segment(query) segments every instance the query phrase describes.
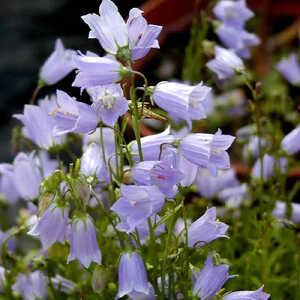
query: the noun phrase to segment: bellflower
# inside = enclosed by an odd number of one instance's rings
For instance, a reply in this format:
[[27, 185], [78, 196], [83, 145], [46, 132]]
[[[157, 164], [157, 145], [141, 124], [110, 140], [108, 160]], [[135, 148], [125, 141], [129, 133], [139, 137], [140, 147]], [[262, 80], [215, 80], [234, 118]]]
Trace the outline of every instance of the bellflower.
[[18, 200], [20, 196], [19, 195], [15, 182], [14, 177], [14, 169], [13, 165], [5, 163], [1, 163], [0, 166], [0, 195], [3, 194], [7, 202], [11, 204], [15, 204]]
[[104, 57], [95, 56], [87, 55], [74, 55], [73, 60], [76, 67], [79, 70], [73, 83], [72, 86], [79, 87], [83, 89], [100, 85], [105, 85], [117, 82], [121, 79], [121, 74], [119, 73], [123, 70], [120, 63], [116, 60], [108, 56]]
[[244, 182], [244, 184], [237, 186], [232, 187], [228, 187], [219, 192], [218, 197], [222, 202], [225, 202], [228, 207], [235, 208], [239, 207], [244, 201], [249, 199], [248, 186]]
[[3, 293], [3, 286], [5, 282], [5, 270], [1, 265], [0, 268], [0, 293]]
[[19, 273], [17, 276], [16, 283], [12, 286], [12, 290], [22, 296], [24, 300], [35, 300], [36, 298], [41, 299], [45, 299], [47, 294], [46, 287], [46, 278], [44, 274], [42, 272], [38, 271], [34, 271], [34, 272], [27, 274], [23, 274]]
[[250, 33], [243, 29], [234, 27], [225, 23], [218, 26], [217, 30], [217, 34], [219, 38], [226, 47], [232, 49], [235, 53], [241, 57], [245, 58], [249, 58], [250, 56], [250, 52], [248, 48], [249, 47], [258, 45], [260, 42], [259, 38], [254, 34]]
[[206, 210], [205, 214], [190, 225], [188, 229], [188, 247], [199, 247], [217, 239], [223, 237], [227, 237], [225, 234], [229, 226], [224, 223], [216, 221], [216, 209], [217, 208], [213, 207]]
[[61, 39], [56, 40], [55, 48], [54, 52], [50, 56], [45, 62], [41, 68], [40, 77], [46, 84], [51, 85], [56, 83], [62, 79], [67, 75], [74, 69], [74, 65], [72, 62], [72, 55], [76, 52], [72, 50], [65, 49]]
[[239, 27], [243, 27], [245, 22], [249, 19], [254, 15], [252, 11], [246, 6], [246, 1], [244, 0], [235, 1], [227, 0], [223, 0], [218, 2], [216, 6], [214, 7], [213, 11], [217, 18], [221, 21], [232, 26]]
[[180, 151], [184, 157], [192, 163], [201, 167], [207, 168], [211, 173], [216, 176], [218, 169], [228, 169], [230, 166], [230, 161], [228, 153], [226, 151], [231, 145], [236, 137], [229, 135], [222, 135], [220, 128], [215, 134], [204, 134], [202, 133], [190, 134], [183, 138], [179, 146]]
[[24, 125], [23, 129], [23, 133], [25, 137], [29, 139], [33, 142], [38, 146], [44, 149], [47, 149], [53, 146], [60, 144], [64, 141], [64, 137], [60, 136], [60, 137], [54, 135], [55, 122], [51, 116], [49, 116], [51, 109], [54, 109], [56, 100], [55, 97], [47, 98], [39, 101], [39, 105], [25, 105], [23, 114], [16, 114], [12, 116], [21, 121]]
[[91, 262], [94, 262], [100, 264], [102, 259], [101, 253], [98, 245], [95, 227], [94, 226], [89, 216], [78, 219], [77, 218], [73, 219], [71, 226], [70, 235], [70, 253], [68, 257], [68, 262], [77, 259], [81, 262], [82, 265], [88, 268]]
[[239, 183], [235, 173], [234, 169], [224, 170], [219, 170], [216, 176], [211, 175], [209, 171], [208, 170], [203, 168], [199, 168], [198, 174], [196, 180], [196, 185], [199, 193], [204, 197], [209, 198], [214, 197], [217, 193], [226, 188], [231, 187], [237, 186]]
[[227, 294], [223, 297], [223, 300], [265, 300], [269, 299], [270, 295], [264, 292], [263, 291], [263, 285], [262, 287], [255, 291], [238, 291]]
[[41, 217], [38, 218], [38, 222], [36, 224], [28, 233], [30, 235], [39, 237], [41, 241], [44, 250], [46, 250], [50, 247], [57, 241], [61, 243], [65, 242], [67, 232], [68, 216], [70, 208], [66, 207], [59, 207], [54, 204], [50, 204], [48, 208], [44, 212]]
[[201, 300], [210, 299], [220, 290], [227, 280], [234, 276], [229, 276], [228, 272], [229, 270], [229, 266], [224, 264], [215, 266], [211, 257], [209, 255], [205, 262], [204, 266], [202, 270], [196, 274], [197, 277], [194, 285], [193, 294], [201, 299]]
[[[287, 204], [284, 202], [280, 201], [276, 201], [276, 204], [274, 209], [272, 212], [272, 214], [273, 216], [281, 219], [285, 219], [286, 217], [286, 208]], [[292, 211], [291, 220], [296, 223], [300, 223], [300, 204], [298, 203], [291, 203]]]
[[213, 72], [217, 74], [219, 80], [222, 80], [232, 78], [234, 75], [236, 70], [242, 70], [244, 67], [243, 61], [231, 50], [228, 50], [224, 48], [217, 46], [215, 46], [215, 59], [211, 60], [206, 64], [209, 69]]
[[299, 85], [300, 83], [300, 65], [298, 62], [297, 54], [293, 53], [287, 58], [285, 58], [280, 61], [275, 67], [284, 77], [287, 81], [293, 85]]
[[34, 157], [34, 152], [28, 155], [21, 152], [16, 157], [14, 161], [14, 181], [19, 194], [23, 198], [27, 200], [31, 200], [37, 198], [39, 194], [39, 187], [43, 179], [40, 171], [35, 162]]
[[134, 231], [137, 226], [156, 213], [161, 209], [164, 203], [164, 196], [157, 187], [151, 186], [121, 185], [121, 197], [114, 204], [111, 208], [111, 210], [118, 214], [121, 220], [121, 223], [119, 223], [117, 228], [128, 233]]
[[75, 98], [71, 97], [66, 93], [57, 89], [57, 101], [58, 105], [54, 111], [51, 114], [54, 119], [55, 119], [56, 125], [54, 129], [56, 135], [61, 135], [69, 132], [80, 133], [88, 133], [96, 129], [99, 120], [95, 111], [90, 105], [78, 101], [77, 102]]
[[152, 96], [154, 101], [158, 106], [166, 111], [173, 117], [180, 119], [184, 119], [188, 124], [191, 128], [191, 120], [197, 120], [202, 119], [206, 117], [206, 102], [208, 95], [211, 91], [211, 88], [204, 86], [202, 82], [195, 86], [191, 86], [186, 84], [174, 82], [160, 82], [155, 88]]
[[289, 154], [291, 155], [297, 153], [299, 150], [300, 152], [300, 142], [299, 144], [300, 136], [300, 125], [297, 126], [297, 127], [284, 137], [281, 143], [281, 147]]
[[117, 121], [119, 117], [123, 115], [127, 112], [128, 108], [128, 103], [126, 99], [123, 94], [122, 87], [118, 84], [112, 84], [110, 85], [93, 87], [88, 89], [88, 91], [92, 98], [94, 108], [97, 113], [98, 117], [102, 120], [102, 122], [109, 126], [113, 127]]
[[138, 253], [134, 252], [130, 253], [124, 253], [121, 258], [119, 263], [118, 278], [118, 282], [119, 286], [118, 290], [117, 299], [127, 295], [132, 299], [140, 299], [150, 294], [150, 290], [147, 279], [147, 275], [146, 271], [145, 266], [142, 259]]

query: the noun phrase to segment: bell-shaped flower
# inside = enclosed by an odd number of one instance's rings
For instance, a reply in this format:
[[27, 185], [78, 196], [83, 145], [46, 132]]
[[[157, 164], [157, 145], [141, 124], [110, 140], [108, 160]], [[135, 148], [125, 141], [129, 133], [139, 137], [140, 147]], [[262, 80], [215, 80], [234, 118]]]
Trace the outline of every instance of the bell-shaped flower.
[[239, 182], [236, 176], [234, 169], [224, 170], [219, 170], [216, 176], [211, 175], [209, 171], [208, 170], [203, 168], [199, 168], [198, 174], [196, 180], [196, 184], [198, 191], [203, 197], [208, 198], [214, 197], [217, 193], [224, 189], [229, 187], [233, 187], [239, 185]]
[[219, 80], [221, 80], [228, 79], [233, 77], [235, 73], [235, 71], [240, 71], [244, 69], [244, 65], [242, 60], [235, 54], [233, 50], [229, 50], [218, 46], [215, 46], [215, 58], [211, 60], [206, 64], [209, 69], [213, 72], [217, 74]]
[[290, 84], [295, 85], [299, 85], [300, 83], [300, 66], [296, 53], [293, 53], [287, 58], [282, 59], [275, 67], [284, 77]]
[[161, 82], [156, 86], [152, 96], [153, 99], [158, 106], [163, 109], [169, 113], [171, 117], [178, 119], [185, 120], [191, 128], [191, 120], [197, 120], [202, 119], [206, 117], [206, 101], [210, 92], [211, 92], [211, 88], [203, 85], [202, 82], [195, 86], [174, 82]]
[[180, 143], [179, 148], [182, 155], [188, 160], [192, 163], [200, 167], [206, 168], [210, 171], [212, 175], [217, 176], [217, 169], [226, 169], [230, 168], [230, 159], [228, 154], [226, 151], [231, 145], [236, 137], [229, 135], [223, 135], [220, 129], [214, 134], [204, 134], [202, 133], [190, 134], [183, 138]]
[[[159, 158], [161, 151], [161, 145], [164, 144], [170, 144], [174, 142], [176, 138], [172, 135], [170, 135], [170, 130], [168, 127], [166, 130], [158, 134], [151, 135], [144, 137], [141, 138], [141, 143], [143, 155], [144, 160], [159, 160]], [[135, 140], [131, 145], [131, 152], [133, 152], [133, 158], [134, 160], [138, 160], [138, 148], [137, 143]]]
[[219, 200], [220, 200], [225, 203], [227, 207], [233, 208], [237, 208], [238, 207], [244, 202], [248, 200], [249, 200], [249, 196], [248, 187], [246, 183], [244, 183], [244, 184], [232, 187], [228, 187], [219, 192], [218, 196]]
[[201, 300], [210, 299], [220, 290], [227, 280], [233, 277], [228, 274], [229, 266], [224, 264], [215, 266], [211, 257], [209, 255], [205, 262], [203, 269], [195, 274], [196, 278], [194, 285], [193, 294], [201, 299]]
[[117, 225], [119, 229], [128, 233], [133, 232], [138, 225], [142, 223], [148, 218], [160, 211], [164, 203], [165, 196], [161, 193], [157, 187], [153, 186], [145, 186], [125, 185], [121, 185], [121, 197], [114, 204], [111, 208], [111, 210], [118, 214], [122, 222]]
[[113, 127], [117, 121], [119, 117], [123, 115], [127, 112], [128, 108], [128, 103], [126, 99], [123, 94], [122, 87], [118, 84], [112, 84], [110, 85], [93, 87], [88, 89], [88, 91], [92, 98], [94, 108], [97, 113], [98, 117], [102, 120], [102, 122], [109, 126]]
[[67, 75], [75, 68], [72, 59], [72, 55], [76, 52], [72, 50], [65, 49], [61, 39], [56, 39], [55, 49], [53, 52], [45, 62], [41, 68], [40, 75], [40, 79], [42, 79], [46, 84], [51, 85], [56, 83], [62, 79]]
[[6, 201], [11, 204], [15, 204], [18, 200], [20, 196], [14, 180], [14, 169], [13, 165], [5, 163], [1, 163], [0, 166], [0, 194], [4, 195]]
[[23, 199], [30, 200], [37, 198], [39, 194], [39, 187], [43, 179], [40, 171], [34, 159], [34, 152], [28, 155], [21, 152], [16, 157], [14, 161], [14, 181], [19, 194]]
[[80, 261], [80, 262], [84, 267], [88, 268], [91, 262], [95, 262], [96, 263], [101, 264], [102, 256], [98, 245], [95, 227], [94, 226], [89, 216], [85, 216], [85, 217], [73, 219], [70, 230], [70, 253], [68, 257], [68, 262], [76, 259]]
[[[286, 210], [287, 204], [284, 202], [280, 201], [276, 201], [275, 207], [272, 213], [273, 216], [282, 219], [286, 219]], [[291, 203], [291, 205], [292, 212], [290, 219], [295, 223], [300, 223], [300, 204], [298, 203]]]
[[263, 291], [263, 286], [258, 289], [259, 290], [251, 291], [238, 291], [227, 294], [223, 297], [223, 300], [267, 300], [271, 296]]
[[121, 73], [124, 67], [116, 60], [112, 58], [107, 56], [103, 57], [87, 55], [73, 55], [73, 60], [76, 67], [78, 69], [77, 74], [72, 86], [79, 87], [83, 89], [100, 85], [105, 85], [115, 83], [121, 79]]
[[33, 236], [39, 237], [42, 244], [44, 250], [46, 250], [50, 247], [57, 241], [61, 243], [65, 241], [67, 233], [67, 227], [69, 218], [68, 217], [70, 208], [66, 207], [60, 207], [54, 204], [50, 204], [49, 206], [38, 219], [36, 225], [27, 233]]
[[217, 34], [219, 38], [226, 47], [232, 49], [235, 53], [241, 57], [245, 58], [249, 58], [250, 54], [249, 47], [258, 45], [260, 43], [260, 39], [254, 34], [250, 33], [243, 29], [234, 27], [225, 23], [218, 26], [217, 30]]
[[281, 143], [281, 147], [289, 154], [291, 155], [297, 153], [299, 150], [300, 152], [300, 142], [299, 144], [300, 136], [300, 125], [297, 126], [297, 127], [284, 137]]
[[1, 265], [0, 267], [0, 293], [3, 293], [3, 286], [5, 282], [5, 270], [6, 272], [5, 267], [4, 269]]
[[146, 20], [142, 15], [143, 11], [137, 8], [132, 8], [129, 13], [129, 16], [127, 22], [129, 42], [129, 47], [131, 50], [131, 56], [132, 60], [139, 59], [147, 55], [147, 54], [151, 48], [159, 48], [159, 44], [157, 38], [160, 33], [162, 29], [162, 26], [148, 24]]
[[51, 116], [55, 119], [56, 125], [54, 129], [56, 135], [60, 135], [65, 134], [69, 132], [80, 133], [88, 133], [96, 129], [99, 120], [97, 115], [95, 111], [92, 106], [78, 101], [74, 98], [69, 96], [68, 94], [62, 91], [57, 90], [57, 107], [51, 112]]
[[231, 0], [220, 0], [214, 8], [213, 11], [217, 18], [221, 21], [232, 26], [239, 27], [243, 27], [245, 22], [249, 19], [254, 15], [252, 11], [246, 6], [246, 1], [244, 0], [233, 1]]
[[55, 120], [48, 114], [55, 108], [56, 98], [54, 97], [49, 98], [47, 97], [44, 99], [39, 101], [39, 105], [25, 105], [23, 114], [16, 114], [12, 116], [22, 122], [24, 126], [23, 131], [24, 136], [29, 139], [42, 149], [48, 149], [53, 146], [61, 144], [64, 140], [64, 136], [55, 136], [54, 132], [55, 124]]
[[119, 263], [118, 278], [118, 286], [119, 284], [117, 298], [121, 298], [126, 295], [133, 299], [143, 299], [149, 295], [151, 291], [148, 283], [146, 269], [143, 261], [139, 254], [135, 252], [129, 253], [124, 253], [121, 258]]
[[46, 278], [44, 274], [40, 271], [34, 271], [34, 272], [27, 274], [18, 273], [15, 284], [12, 287], [13, 292], [14, 292], [22, 296], [22, 299], [26, 300], [45, 299], [46, 299], [47, 294], [46, 287]]
[[213, 207], [206, 210], [205, 214], [190, 225], [188, 229], [188, 247], [199, 247], [211, 242], [219, 238], [224, 237], [228, 237], [224, 234], [227, 232], [229, 226], [222, 222], [216, 221], [216, 209], [217, 208]]

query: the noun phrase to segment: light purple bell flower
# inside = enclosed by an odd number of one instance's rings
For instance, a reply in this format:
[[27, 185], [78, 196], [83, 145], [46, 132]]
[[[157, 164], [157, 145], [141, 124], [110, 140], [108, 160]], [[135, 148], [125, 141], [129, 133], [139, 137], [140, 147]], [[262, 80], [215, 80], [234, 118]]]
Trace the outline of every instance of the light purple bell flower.
[[300, 83], [300, 65], [298, 62], [297, 54], [293, 53], [287, 58], [285, 58], [280, 61], [275, 67], [284, 77], [287, 81], [293, 85], [299, 85]]
[[1, 163], [0, 166], [0, 196], [1, 194], [4, 196], [6, 201], [10, 204], [15, 204], [18, 200], [20, 197], [18, 190], [15, 183], [14, 176], [14, 169], [13, 165], [5, 163]]
[[[286, 171], [287, 159], [285, 158], [279, 158], [278, 162], [276, 162], [275, 161], [273, 157], [267, 154], [265, 154], [263, 158], [263, 179], [266, 180], [274, 173], [274, 168], [276, 163], [277, 163], [279, 168], [281, 172], [285, 172]], [[261, 176], [261, 161], [262, 160], [258, 159], [253, 167], [251, 174], [254, 178], [260, 178]]]
[[150, 288], [148, 284], [147, 275], [144, 263], [142, 259], [139, 254], [135, 252], [129, 253], [124, 253], [121, 257], [119, 264], [118, 277], [118, 286], [119, 284], [117, 298], [121, 298], [126, 295], [133, 299], [143, 299], [150, 294]]
[[34, 105], [25, 105], [23, 114], [14, 114], [13, 117], [21, 121], [24, 125], [23, 129], [23, 133], [25, 137], [29, 139], [41, 148], [45, 149], [49, 149], [53, 146], [62, 144], [64, 141], [64, 137], [62, 136], [59, 137], [54, 134], [55, 121], [49, 114], [51, 111], [51, 109], [54, 109], [56, 101], [55, 97], [47, 98], [39, 101], [38, 106]]
[[237, 28], [232, 26], [225, 23], [224, 23], [217, 27], [217, 34], [219, 38], [226, 47], [232, 49], [239, 56], [243, 58], [249, 58], [250, 56], [250, 52], [248, 48], [252, 46], [256, 46], [260, 44], [260, 39], [254, 34], [248, 32], [242, 28]]
[[[286, 217], [286, 203], [281, 201], [276, 201], [276, 204], [274, 210], [272, 211], [272, 215], [275, 217], [282, 219], [285, 219]], [[298, 203], [291, 203], [292, 209], [292, 211], [291, 220], [296, 223], [300, 223], [300, 204]]]
[[36, 298], [41, 299], [46, 299], [47, 295], [46, 286], [46, 278], [44, 274], [42, 272], [38, 271], [34, 271], [34, 272], [27, 274], [22, 274], [20, 273], [17, 275], [16, 282], [12, 287], [13, 292], [17, 293], [22, 296], [24, 300], [35, 300]]
[[56, 276], [50, 279], [51, 281], [51, 283], [56, 290], [59, 290], [67, 294], [71, 294], [73, 291], [75, 287], [75, 283], [65, 278], [58, 274], [56, 274]]
[[87, 55], [73, 55], [73, 60], [76, 67], [78, 69], [77, 74], [72, 86], [79, 87], [83, 89], [90, 87], [115, 83], [121, 79], [121, 64], [116, 60], [112, 58], [107, 56], [103, 57]]
[[97, 114], [92, 106], [78, 101], [77, 102], [75, 98], [71, 97], [66, 93], [57, 89], [57, 106], [51, 114], [54, 119], [56, 123], [54, 130], [56, 135], [60, 135], [65, 134], [69, 132], [80, 133], [88, 133], [96, 129], [99, 120]]
[[246, 6], [246, 1], [244, 0], [235, 1], [227, 0], [220, 0], [214, 8], [213, 11], [217, 18], [221, 21], [232, 26], [239, 27], [243, 27], [245, 22], [249, 19], [254, 16], [253, 12]]
[[235, 54], [233, 50], [228, 50], [224, 48], [217, 46], [215, 46], [215, 58], [211, 60], [206, 64], [209, 69], [213, 72], [217, 74], [219, 80], [223, 80], [228, 79], [233, 77], [235, 73], [235, 71], [241, 71], [244, 69], [244, 65], [242, 60]]
[[210, 171], [212, 175], [217, 176], [217, 169], [226, 169], [230, 168], [230, 159], [228, 154], [226, 151], [231, 145], [236, 137], [229, 135], [223, 135], [220, 129], [214, 134], [206, 134], [202, 133], [190, 134], [183, 138], [180, 143], [179, 148], [181, 153], [187, 160], [196, 165], [200, 167], [206, 168]]
[[48, 177], [54, 170], [58, 169], [59, 165], [58, 161], [50, 158], [47, 152], [45, 151], [39, 151], [38, 155], [35, 156], [35, 161], [37, 165], [40, 169], [43, 177], [44, 178]]
[[70, 230], [70, 253], [68, 257], [68, 263], [73, 260], [78, 259], [84, 267], [88, 268], [91, 262], [94, 262], [101, 265], [102, 256], [98, 245], [95, 227], [94, 226], [89, 216], [87, 216], [83, 218], [77, 218], [73, 219]]
[[219, 192], [218, 197], [222, 202], [226, 203], [226, 206], [232, 208], [236, 208], [240, 207], [242, 203], [250, 199], [249, 195], [247, 183], [244, 183], [244, 184], [232, 187], [228, 187]]
[[263, 291], [263, 286], [258, 289], [259, 290], [251, 291], [238, 291], [227, 294], [223, 297], [223, 300], [265, 300], [269, 299], [270, 295], [264, 292]]
[[160, 82], [155, 88], [152, 96], [154, 101], [159, 107], [163, 109], [169, 113], [171, 117], [178, 119], [185, 120], [188, 124], [190, 128], [192, 120], [197, 120], [202, 119], [206, 117], [206, 103], [208, 96], [211, 91], [211, 88], [204, 86], [202, 82], [195, 86], [192, 86], [187, 84], [175, 82]]
[[111, 85], [92, 87], [88, 89], [88, 91], [92, 98], [93, 103], [93, 107], [97, 113], [98, 117], [102, 120], [102, 122], [109, 126], [113, 127], [117, 121], [119, 117], [123, 115], [127, 112], [128, 108], [128, 103], [123, 93], [121, 86], [118, 84], [111, 84]]
[[70, 209], [69, 207], [59, 207], [54, 204], [50, 204], [49, 206], [39, 218], [36, 224], [28, 233], [28, 234], [39, 238], [42, 244], [44, 250], [46, 250], [50, 247], [57, 241], [63, 244], [66, 239], [67, 232], [67, 228], [69, 217], [68, 217]]
[[159, 190], [156, 186], [145, 186], [125, 185], [121, 185], [120, 192], [121, 190], [121, 196], [115, 204], [110, 208], [121, 218], [121, 223], [118, 224], [117, 228], [128, 233], [133, 232], [137, 226], [144, 222], [148, 218], [160, 211], [164, 203], [165, 197]]
[[[172, 135], [170, 135], [170, 128], [168, 127], [167, 129], [162, 132], [158, 134], [151, 135], [144, 137], [141, 138], [141, 142], [144, 160], [159, 160], [159, 156], [161, 152], [161, 145], [164, 144], [170, 144], [174, 142], [176, 138]], [[135, 154], [133, 157], [134, 160], [138, 160], [138, 150], [137, 143], [135, 140], [131, 145], [131, 151]]]
[[75, 68], [72, 59], [72, 55], [76, 52], [72, 50], [65, 49], [61, 39], [57, 39], [56, 42], [54, 51], [45, 62], [41, 68], [40, 75], [40, 79], [42, 79], [46, 84], [51, 85], [56, 83], [62, 79], [67, 75]]
[[291, 155], [297, 153], [299, 150], [300, 152], [300, 125], [297, 126], [297, 127], [284, 137], [281, 143], [281, 146], [287, 153]]
[[127, 22], [129, 41], [129, 47], [131, 50], [131, 59], [135, 60], [139, 59], [147, 55], [147, 54], [151, 48], [159, 48], [159, 44], [157, 38], [160, 33], [162, 29], [162, 26], [155, 25], [147, 23], [146, 19], [142, 15], [143, 11], [137, 8], [132, 8], [129, 13], [129, 16]]
[[201, 299], [201, 300], [210, 299], [220, 290], [227, 280], [233, 277], [228, 274], [229, 270], [229, 266], [224, 264], [219, 265], [215, 266], [211, 257], [209, 255], [205, 262], [203, 269], [199, 272], [195, 272], [194, 276], [196, 276], [196, 280], [194, 284], [193, 294]]
[[227, 237], [225, 234], [227, 231], [229, 226], [224, 223], [216, 221], [216, 209], [217, 208], [213, 207], [206, 210], [205, 214], [190, 225], [188, 229], [188, 247], [199, 247], [211, 242], [218, 238]]
[[198, 192], [203, 196], [203, 197], [208, 198], [214, 197], [217, 193], [224, 189], [229, 187], [233, 187], [239, 185], [239, 182], [236, 176], [234, 169], [224, 170], [219, 170], [216, 176], [211, 175], [211, 174], [208, 170], [203, 168], [199, 168], [198, 173], [196, 180], [196, 184]]
[[1, 265], [0, 267], [0, 293], [3, 293], [3, 286], [5, 282], [5, 270], [6, 272], [5, 267], [4, 269]]
[[40, 185], [43, 180], [42, 175], [39, 169], [36, 164], [34, 157], [34, 151], [28, 155], [24, 153], [20, 152], [16, 157], [14, 161], [14, 181], [19, 194], [23, 199], [28, 200], [32, 200], [38, 197], [39, 193], [39, 189]]

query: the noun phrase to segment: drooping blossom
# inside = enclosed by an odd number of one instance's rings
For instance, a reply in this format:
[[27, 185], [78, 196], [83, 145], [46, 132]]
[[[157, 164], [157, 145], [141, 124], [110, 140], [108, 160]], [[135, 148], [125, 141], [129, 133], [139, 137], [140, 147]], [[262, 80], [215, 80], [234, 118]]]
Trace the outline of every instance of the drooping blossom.
[[235, 71], [242, 71], [244, 67], [243, 61], [233, 52], [235, 51], [230, 50], [217, 46], [215, 46], [215, 58], [211, 60], [206, 64], [209, 69], [213, 72], [217, 74], [219, 80], [221, 80], [228, 79], [233, 77], [235, 73]]
[[72, 86], [79, 87], [83, 89], [96, 86], [103, 85], [111, 84], [119, 81], [122, 77], [121, 70], [125, 70], [118, 61], [112, 58], [107, 56], [103, 57], [87, 55], [74, 55], [73, 58], [74, 64], [78, 70], [77, 74]]
[[70, 208], [68, 207], [60, 207], [54, 204], [50, 204], [49, 206], [38, 219], [36, 225], [27, 233], [31, 235], [39, 238], [42, 244], [44, 250], [46, 250], [50, 247], [57, 241], [61, 243], [65, 241], [67, 233], [68, 216]]
[[6, 200], [9, 204], [15, 204], [18, 200], [20, 196], [15, 183], [14, 176], [14, 169], [13, 165], [5, 163], [1, 163], [0, 166], [0, 195], [3, 194]]
[[46, 84], [51, 85], [56, 83], [62, 79], [67, 75], [75, 68], [72, 59], [72, 55], [76, 52], [72, 50], [65, 49], [61, 39], [57, 39], [55, 45], [55, 49], [45, 62], [41, 68], [40, 75], [40, 79], [42, 79]]
[[191, 128], [191, 121], [196, 120], [202, 119], [206, 117], [206, 112], [207, 100], [209, 100], [209, 93], [211, 92], [211, 88], [204, 86], [202, 82], [195, 86], [192, 86], [187, 84], [175, 82], [160, 82], [155, 88], [153, 95], [153, 99], [158, 106], [168, 112], [170, 116], [178, 119], [185, 120]]
[[300, 136], [300, 125], [297, 126], [297, 127], [284, 137], [281, 143], [281, 147], [289, 154], [291, 155], [297, 153], [299, 150], [300, 152], [300, 142], [299, 144]]
[[102, 122], [109, 126], [113, 127], [117, 121], [119, 117], [123, 115], [127, 112], [128, 108], [128, 103], [126, 99], [123, 94], [122, 87], [118, 84], [112, 84], [110, 85], [93, 87], [88, 89], [88, 91], [92, 98], [94, 108], [97, 113], [98, 117], [102, 120]]
[[227, 280], [233, 277], [228, 274], [229, 270], [229, 266], [224, 264], [215, 266], [211, 257], [209, 255], [206, 260], [203, 268], [201, 271], [193, 275], [196, 276], [196, 280], [194, 284], [193, 294], [201, 299], [201, 300], [210, 299], [220, 290]]
[[153, 186], [145, 186], [125, 185], [121, 185], [121, 197], [114, 204], [111, 208], [111, 210], [118, 214], [121, 220], [117, 227], [118, 229], [129, 233], [134, 231], [136, 227], [142, 223], [161, 209], [164, 203], [165, 196], [161, 193], [157, 187]]
[[4, 269], [1, 265], [0, 267], [0, 293], [3, 293], [3, 286], [5, 282], [5, 271], [6, 273], [5, 267]]
[[229, 0], [223, 0], [218, 2], [216, 6], [214, 7], [213, 11], [217, 18], [221, 21], [232, 26], [239, 27], [243, 27], [245, 22], [249, 19], [254, 15], [252, 11], [246, 6], [246, 1], [244, 0], [235, 1]]
[[91, 30], [88, 38], [96, 38], [104, 49], [111, 54], [120, 54], [121, 49], [128, 49], [129, 53], [127, 59], [130, 58], [134, 60], [144, 57], [148, 53], [151, 48], [159, 48], [157, 38], [163, 27], [160, 26], [149, 24], [142, 15], [143, 11], [137, 8], [130, 9], [129, 16], [126, 24], [121, 15], [120, 15], [116, 6], [111, 0], [103, 0], [99, 9], [99, 15], [95, 14], [88, 14], [81, 17]]
[[227, 294], [223, 297], [223, 300], [267, 300], [271, 296], [263, 291], [263, 286], [258, 289], [259, 290], [251, 291], [238, 291]]
[[236, 176], [234, 169], [224, 170], [220, 170], [217, 172], [217, 176], [213, 176], [208, 170], [203, 168], [199, 168], [197, 177], [196, 178], [196, 185], [199, 193], [204, 197], [209, 198], [213, 197], [219, 192], [224, 189], [229, 187], [233, 187], [239, 185], [239, 182]]
[[218, 196], [219, 200], [220, 200], [225, 203], [227, 207], [233, 208], [237, 208], [244, 202], [248, 200], [249, 200], [249, 196], [248, 187], [246, 183], [240, 185], [232, 187], [228, 187], [219, 192]]
[[282, 59], [275, 67], [284, 77], [287, 81], [293, 85], [299, 85], [300, 83], [300, 66], [296, 53], [291, 53], [289, 57], [287, 58]]
[[[286, 212], [287, 204], [284, 202], [280, 201], [276, 201], [275, 207], [272, 213], [273, 216], [281, 219], [285, 219], [286, 217]], [[298, 223], [300, 223], [300, 204], [298, 203], [291, 203], [291, 209], [292, 209], [291, 213], [292, 213], [290, 218], [293, 222]]]
[[54, 130], [56, 135], [60, 135], [65, 134], [69, 132], [80, 133], [88, 133], [96, 129], [99, 120], [97, 115], [93, 107], [89, 105], [82, 102], [77, 101], [75, 98], [71, 97], [66, 93], [57, 89], [57, 106], [51, 113], [51, 115], [54, 119], [56, 124]]
[[133, 299], [142, 299], [150, 294], [150, 289], [148, 284], [147, 275], [144, 263], [142, 259], [139, 254], [135, 252], [129, 253], [124, 253], [121, 258], [119, 263], [118, 278], [118, 291], [117, 298], [120, 298], [126, 295]]
[[46, 299], [46, 293], [47, 295], [46, 286], [46, 278], [44, 274], [40, 271], [39, 272], [38, 270], [31, 273], [25, 274], [19, 273], [17, 276], [15, 284], [12, 286], [12, 290], [22, 296], [24, 300], [35, 300], [36, 298], [41, 299]]
[[53, 146], [62, 144], [64, 141], [64, 136], [56, 136], [54, 133], [54, 129], [56, 125], [54, 119], [48, 114], [53, 110], [56, 105], [56, 98], [57, 97], [53, 96], [49, 98], [47, 97], [39, 101], [38, 106], [34, 105], [25, 105], [23, 114], [14, 114], [13, 117], [21, 121], [24, 125], [23, 129], [23, 133], [25, 137], [29, 139], [41, 148], [45, 149], [49, 149]]
[[84, 217], [78, 218], [73, 219], [70, 230], [70, 253], [68, 257], [68, 262], [77, 259], [84, 267], [88, 268], [91, 262], [94, 262], [101, 265], [102, 256], [98, 245], [95, 227], [94, 226], [89, 216]]
[[188, 229], [188, 247], [199, 247], [211, 242], [216, 239], [223, 237], [228, 237], [224, 234], [227, 232], [229, 226], [222, 222], [216, 221], [216, 209], [217, 208], [213, 207], [206, 210], [205, 214], [190, 225]]
[[190, 134], [183, 138], [180, 143], [179, 148], [182, 155], [188, 160], [192, 163], [202, 168], [206, 168], [210, 171], [212, 175], [217, 175], [217, 169], [226, 169], [230, 168], [230, 161], [228, 153], [226, 151], [231, 145], [236, 137], [229, 135], [223, 135], [220, 129], [214, 134], [206, 134], [202, 133]]

